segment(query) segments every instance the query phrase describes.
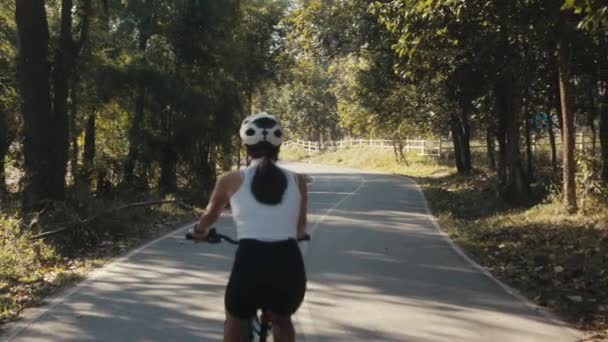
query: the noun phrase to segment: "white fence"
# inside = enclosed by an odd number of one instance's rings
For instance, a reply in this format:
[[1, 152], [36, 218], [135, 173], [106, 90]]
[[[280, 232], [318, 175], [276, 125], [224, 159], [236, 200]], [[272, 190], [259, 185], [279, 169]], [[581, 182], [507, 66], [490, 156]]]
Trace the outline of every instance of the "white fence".
[[[283, 146], [287, 147], [292, 146], [297, 146], [310, 153], [317, 153], [322, 151], [358, 147], [370, 147], [384, 149], [394, 149], [394, 140], [370, 139], [349, 139], [351, 140], [329, 141], [323, 143], [299, 140], [284, 142]], [[419, 155], [438, 156], [446, 149], [452, 148], [451, 145], [442, 147], [446, 140], [405, 139], [401, 143], [405, 152], [418, 152]]]
[[[298, 140], [284, 142], [283, 146], [287, 147], [292, 146], [297, 146], [303, 149], [309, 153], [318, 153], [324, 151], [334, 151], [340, 149], [359, 147], [370, 147], [382, 149], [392, 149], [397, 142], [392, 140], [374, 139], [347, 139], [349, 140], [329, 141], [321, 143], [317, 142]], [[401, 141], [404, 152], [417, 152], [418, 155], [440, 157], [454, 150], [452, 139], [406, 139]], [[592, 140], [590, 135], [586, 133], [578, 132], [575, 138], [577, 150], [585, 151], [592, 146]], [[548, 149], [550, 145], [547, 138], [537, 141], [533, 138], [532, 145], [533, 150], [544, 147]], [[470, 147], [471, 151], [486, 151], [488, 145], [472, 141]], [[556, 146], [561, 147], [561, 140], [559, 134], [556, 135]], [[495, 149], [499, 144], [495, 143]]]

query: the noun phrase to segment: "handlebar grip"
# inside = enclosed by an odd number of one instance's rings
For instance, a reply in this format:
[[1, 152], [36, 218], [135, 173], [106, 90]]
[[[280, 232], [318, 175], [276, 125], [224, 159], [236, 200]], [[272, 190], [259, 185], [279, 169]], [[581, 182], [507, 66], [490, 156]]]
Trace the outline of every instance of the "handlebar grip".
[[310, 241], [311, 241], [311, 236], [308, 234], [305, 235], [301, 238], [298, 239], [299, 242]]
[[[207, 238], [203, 241], [210, 243], [219, 243], [221, 239], [217, 236], [217, 232], [215, 228], [211, 228], [208, 233]], [[191, 232], [187, 232], [185, 235], [185, 239], [188, 240], [193, 240], [195, 235]], [[196, 229], [196, 225], [195, 228], [193, 229]]]

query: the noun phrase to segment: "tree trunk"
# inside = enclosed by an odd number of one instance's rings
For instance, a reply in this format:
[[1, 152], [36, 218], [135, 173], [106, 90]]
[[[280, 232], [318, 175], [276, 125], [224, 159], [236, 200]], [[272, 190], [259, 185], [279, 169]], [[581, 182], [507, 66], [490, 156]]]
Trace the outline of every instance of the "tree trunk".
[[463, 112], [458, 114], [452, 113], [450, 119], [450, 126], [454, 147], [455, 159], [458, 172], [462, 174], [469, 173], [472, 168], [471, 164], [470, 143], [470, 129], [468, 121], [468, 113]]
[[0, 202], [4, 199], [8, 191], [6, 183], [5, 164], [5, 158], [10, 146], [12, 142], [15, 137], [14, 130], [10, 126], [9, 122], [8, 113], [4, 111], [0, 107]]
[[166, 194], [175, 193], [177, 190], [177, 178], [176, 174], [177, 160], [177, 154], [173, 147], [169, 142], [163, 148], [162, 154], [161, 167], [161, 173], [158, 186], [162, 195]]
[[110, 181], [108, 179], [108, 175], [107, 170], [103, 169], [99, 169], [97, 172], [96, 181], [97, 185], [96, 186], [96, 192], [98, 196], [107, 196], [109, 193], [111, 189], [112, 185]]
[[[496, 92], [497, 102], [496, 106], [499, 116], [499, 142], [501, 150], [501, 162], [503, 168], [501, 176], [501, 180], [502, 196], [507, 200], [516, 203], [525, 203], [529, 196], [530, 189], [528, 181], [525, 176], [520, 151], [520, 122], [522, 107], [522, 99], [521, 88], [513, 70], [507, 69], [498, 81], [496, 85]], [[514, 64], [509, 67], [513, 68]]]
[[[5, 199], [7, 192], [6, 178], [5, 169], [5, 158], [8, 151], [8, 147], [10, 146], [10, 141], [3, 136], [6, 131], [1, 131], [0, 136], [1, 140], [0, 141], [0, 203]], [[0, 122], [0, 129], [4, 129], [7, 127], [1, 127], [4, 126], [4, 122]], [[0, 111], [0, 121], [5, 119]]]
[[70, 130], [69, 134], [71, 138], [71, 158], [70, 162], [71, 168], [71, 173], [75, 188], [79, 187], [78, 186], [79, 180], [79, 168], [78, 161], [79, 151], [78, 138], [79, 132], [77, 132], [76, 121], [78, 107], [77, 84], [78, 82], [75, 78], [72, 83], [71, 90], [71, 105], [69, 121], [70, 121]]
[[597, 114], [597, 110], [593, 93], [594, 89], [590, 88], [588, 93], [589, 101], [589, 105], [587, 119], [587, 123], [591, 131], [592, 137], [592, 142], [591, 155], [595, 157], [597, 136], [596, 132], [595, 121]]
[[553, 115], [551, 113], [551, 109], [550, 106], [547, 110], [549, 122], [548, 123], [547, 128], [549, 136], [551, 149], [551, 162], [552, 168], [554, 172], [557, 171], [557, 152], [555, 136], [553, 119]]
[[570, 84], [570, 65], [571, 51], [569, 33], [564, 31], [559, 35], [558, 50], [558, 64], [560, 92], [560, 100], [562, 111], [562, 116], [563, 156], [563, 184], [564, 198], [568, 212], [572, 213], [577, 210], [575, 182], [575, 169], [574, 150], [575, 146], [574, 123], [574, 113], [572, 109], [573, 90]]
[[456, 114], [451, 113], [450, 116], [450, 127], [454, 149], [454, 157], [458, 173], [464, 173], [464, 166], [462, 162], [462, 147], [460, 143], [461, 139], [460, 136], [461, 132], [458, 128]]
[[85, 137], [83, 159], [83, 166], [80, 175], [84, 187], [88, 190], [90, 189], [94, 167], [94, 162], [96, 151], [96, 116], [94, 113], [88, 116], [85, 131]]
[[463, 114], [461, 118], [461, 125], [463, 132], [462, 136], [463, 158], [463, 163], [465, 167], [466, 174], [472, 170], [472, 164], [470, 144], [470, 127], [468, 119], [469, 115], [468, 112]]
[[3, 202], [6, 197], [8, 190], [7, 191], [6, 178], [5, 167], [4, 156], [0, 156], [2, 158], [0, 161], [0, 203]]
[[247, 99], [248, 111], [247, 115], [252, 115], [253, 113], [253, 93], [254, 91], [253, 86], [251, 83], [247, 85]]
[[48, 171], [56, 164], [53, 153], [53, 148], [55, 135], [53, 131], [54, 123], [51, 112], [48, 53], [49, 33], [44, 0], [17, 0], [15, 16], [18, 30], [19, 52], [17, 71], [21, 101], [21, 109], [23, 117], [25, 182], [22, 200], [22, 206], [24, 210], [39, 208], [45, 199], [61, 199], [63, 194], [57, 192], [57, 188], [53, 186], [54, 174]]
[[[134, 180], [134, 171], [142, 142], [142, 130], [141, 128], [143, 124], [146, 90], [145, 81], [141, 75], [138, 76], [135, 103], [134, 114], [129, 133], [129, 150], [125, 165], [124, 176], [125, 183], [132, 185]], [[145, 55], [149, 38], [149, 35], [141, 28], [138, 47], [141, 53]], [[146, 59], [144, 55], [142, 62], [141, 60], [142, 65], [145, 65]]]
[[[604, 93], [602, 100], [600, 112], [600, 145], [602, 165], [602, 169], [601, 173], [603, 182], [608, 186], [608, 94]], [[604, 92], [608, 91], [608, 81], [603, 81]]]
[[392, 142], [393, 146], [393, 150], [395, 158], [395, 161], [398, 163], [400, 163], [399, 153], [398, 152], [397, 140], [394, 136]]
[[524, 110], [525, 120], [525, 135], [526, 149], [527, 171], [527, 175], [529, 180], [534, 180], [533, 161], [533, 153], [532, 148], [531, 129], [530, 124], [531, 116], [527, 102]]
[[55, 192], [63, 194], [65, 190], [65, 178], [69, 147], [69, 128], [68, 107], [69, 85], [75, 60], [74, 49], [75, 48], [72, 33], [72, 21], [73, 0], [62, 0], [61, 15], [61, 25], [59, 41], [59, 45], [55, 53], [55, 57], [53, 73], [53, 82], [54, 100], [53, 104], [54, 118], [53, 122], [55, 126], [53, 146], [54, 152], [54, 168], [48, 171], [53, 173], [53, 185]]
[[496, 109], [498, 120], [498, 124], [496, 128], [496, 134], [499, 148], [498, 157], [498, 172], [499, 186], [501, 189], [505, 187], [507, 183], [507, 161], [506, 157], [507, 153], [506, 140], [506, 128], [505, 108], [506, 104], [504, 104], [503, 94], [501, 93], [502, 89], [499, 85], [500, 81], [495, 85]]
[[554, 88], [555, 94], [554, 98], [556, 111], [558, 113], [557, 117], [558, 121], [558, 128], [560, 131], [560, 138], [563, 144], [563, 122], [561, 96], [560, 84], [559, 79], [559, 71], [557, 74], [557, 78], [556, 85]]
[[496, 171], [495, 145], [494, 143], [493, 128], [492, 126], [488, 126], [486, 129], [486, 143], [487, 151], [488, 165], [491, 171]]
[[[79, 189], [79, 182], [81, 177], [78, 160], [80, 154], [78, 142], [79, 131], [77, 130], [78, 96], [80, 77], [78, 67], [78, 59], [88, 38], [90, 25], [90, 18], [92, 15], [92, 7], [91, 0], [79, 0], [76, 11], [80, 17], [80, 23], [78, 28], [79, 34], [78, 40], [75, 41], [72, 36], [72, 19], [71, 12], [73, 11], [72, 4], [73, 0], [62, 2], [62, 21], [61, 42], [57, 55], [58, 59], [54, 75], [56, 84], [55, 86], [64, 87], [68, 86], [65, 82], [69, 81], [69, 87], [62, 90], [63, 94], [61, 98], [58, 98], [59, 93], [55, 94], [55, 103], [60, 102], [60, 105], [55, 107], [55, 112], [58, 108], [65, 107], [66, 119], [69, 123], [68, 140], [71, 140], [70, 171], [74, 182], [74, 188]], [[62, 70], [62, 75], [57, 74], [57, 70]], [[67, 140], [66, 144], [70, 144]], [[69, 113], [67, 110], [69, 106]]]
[[600, 133], [599, 131], [601, 157], [602, 163], [602, 170], [601, 174], [604, 184], [608, 185], [608, 39], [604, 37], [601, 41], [600, 47], [601, 55], [599, 66], [599, 74], [598, 91], [599, 97], [598, 101], [600, 117]]

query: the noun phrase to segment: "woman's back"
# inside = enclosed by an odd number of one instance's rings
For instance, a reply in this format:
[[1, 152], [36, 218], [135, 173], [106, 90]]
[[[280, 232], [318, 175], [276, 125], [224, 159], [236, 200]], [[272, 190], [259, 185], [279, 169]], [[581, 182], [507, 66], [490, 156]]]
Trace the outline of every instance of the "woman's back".
[[269, 242], [295, 239], [297, 235], [297, 227], [300, 210], [300, 204], [301, 198], [297, 182], [297, 175], [287, 170], [279, 168], [286, 177], [287, 185], [280, 203], [275, 205], [264, 204], [258, 201], [252, 191], [252, 182], [257, 171], [257, 163], [253, 163], [251, 167], [241, 171], [241, 178], [242, 182], [238, 190], [231, 196], [230, 200], [233, 217], [237, 226], [237, 235], [239, 239], [252, 239]]

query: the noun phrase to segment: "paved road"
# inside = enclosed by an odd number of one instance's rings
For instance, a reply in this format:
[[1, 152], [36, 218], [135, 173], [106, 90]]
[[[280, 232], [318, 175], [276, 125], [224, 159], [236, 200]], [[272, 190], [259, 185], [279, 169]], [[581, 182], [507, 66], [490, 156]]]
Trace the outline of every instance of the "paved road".
[[[314, 180], [310, 188], [310, 218], [314, 241], [303, 246], [309, 277], [309, 288], [304, 305], [295, 317], [300, 341], [450, 341], [517, 342], [534, 341], [569, 342], [577, 340], [575, 333], [514, 297], [462, 258], [435, 227], [427, 211], [421, 194], [415, 184], [405, 178], [329, 167], [293, 164], [288, 167], [311, 174]], [[28, 310], [25, 321], [0, 338], [15, 341], [217, 341], [221, 338], [223, 320], [223, 293], [234, 251], [233, 246], [184, 243], [182, 229], [135, 252], [95, 273], [86, 281], [41, 309]], [[221, 230], [234, 233], [232, 222], [227, 216], [219, 225]]]

